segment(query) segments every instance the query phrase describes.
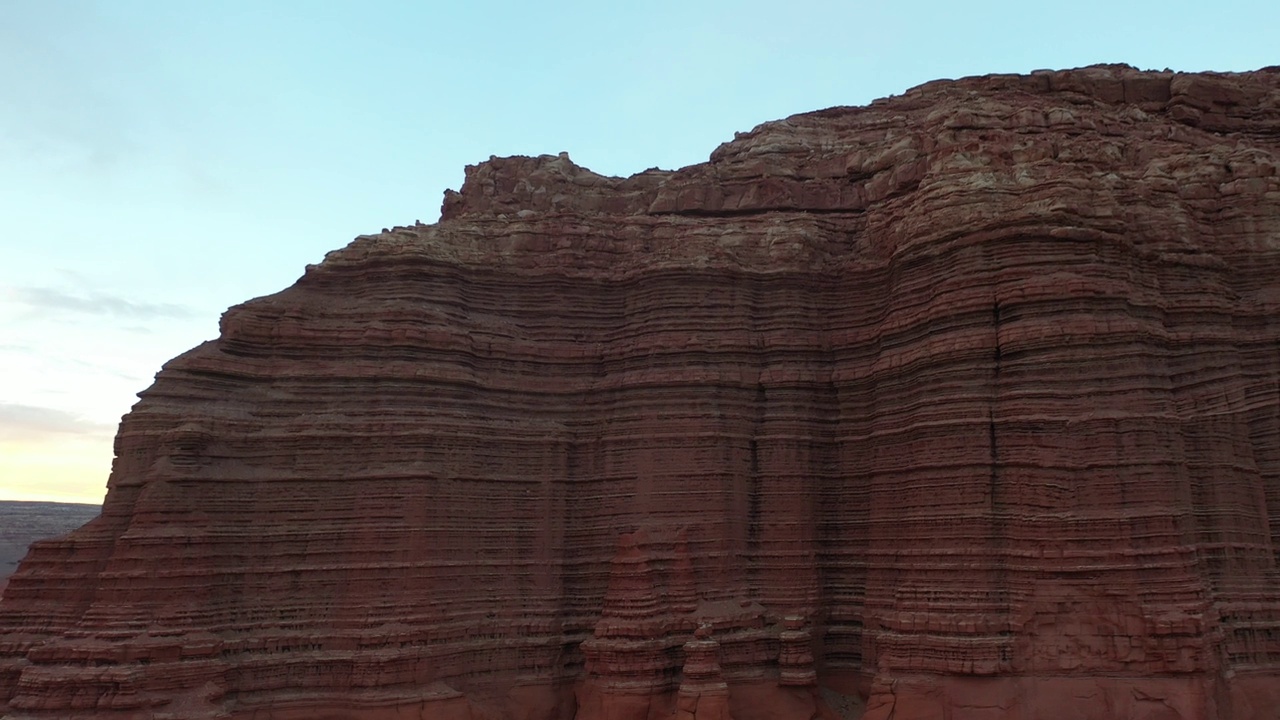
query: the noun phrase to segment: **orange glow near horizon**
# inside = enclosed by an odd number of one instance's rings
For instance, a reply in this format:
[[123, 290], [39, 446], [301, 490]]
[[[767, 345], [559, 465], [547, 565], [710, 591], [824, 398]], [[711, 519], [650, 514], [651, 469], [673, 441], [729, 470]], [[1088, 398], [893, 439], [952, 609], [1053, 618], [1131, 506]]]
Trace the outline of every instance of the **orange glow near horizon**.
[[105, 490], [113, 456], [111, 435], [75, 435], [34, 439], [0, 440], [0, 500], [102, 504]]

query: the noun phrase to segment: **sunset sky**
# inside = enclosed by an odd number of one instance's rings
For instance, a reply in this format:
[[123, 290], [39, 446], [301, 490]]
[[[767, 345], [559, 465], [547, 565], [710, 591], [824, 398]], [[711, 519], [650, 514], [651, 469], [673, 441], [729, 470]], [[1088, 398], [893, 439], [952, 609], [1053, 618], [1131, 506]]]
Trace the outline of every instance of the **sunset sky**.
[[216, 334], [219, 314], [228, 306], [287, 287], [311, 264], [363, 232], [438, 218], [442, 191], [460, 186], [464, 166], [496, 155], [569, 152], [576, 162], [605, 174], [626, 175], [654, 166], [672, 168], [703, 161], [717, 145], [763, 121], [834, 105], [859, 105], [936, 78], [1122, 62], [1149, 69], [1246, 70], [1280, 63], [1275, 32], [1280, 26], [1280, 2], [805, 2], [384, 2], [12, 0], [0, 6], [0, 498], [101, 502], [116, 424], [167, 359]]

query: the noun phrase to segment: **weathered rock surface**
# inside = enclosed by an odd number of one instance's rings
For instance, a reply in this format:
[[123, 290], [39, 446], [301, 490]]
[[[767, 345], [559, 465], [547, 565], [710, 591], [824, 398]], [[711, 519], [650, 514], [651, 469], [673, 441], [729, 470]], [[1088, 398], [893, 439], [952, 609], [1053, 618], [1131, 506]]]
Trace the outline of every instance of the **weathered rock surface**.
[[100, 512], [100, 506], [74, 503], [12, 501], [0, 501], [0, 593], [4, 589], [9, 575], [15, 570], [18, 563], [26, 554], [30, 543], [66, 533], [86, 523]]
[[1280, 687], [1280, 70], [1192, 75], [1101, 68], [935, 82], [862, 108], [834, 108], [765, 124], [718, 148], [705, 165], [603, 178], [560, 157], [494, 159], [468, 170], [462, 192], [447, 194], [442, 221], [358, 238], [284, 291], [228, 310], [219, 338], [169, 362], [122, 424], [103, 516], [67, 537], [35, 545], [0, 602], [0, 711], [13, 718], [676, 718], [832, 718], [864, 695], [867, 718], [1276, 718]]

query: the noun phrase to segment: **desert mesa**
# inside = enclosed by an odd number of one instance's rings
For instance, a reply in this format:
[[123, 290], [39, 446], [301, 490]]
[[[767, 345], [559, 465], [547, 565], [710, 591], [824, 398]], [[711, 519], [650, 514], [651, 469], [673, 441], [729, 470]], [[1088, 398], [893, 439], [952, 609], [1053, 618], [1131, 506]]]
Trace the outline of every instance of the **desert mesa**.
[[619, 178], [597, 175], [563, 154], [493, 159], [468, 168], [461, 191], [446, 193], [439, 223], [390, 228], [330, 253], [288, 289], [228, 309], [216, 338], [168, 362], [120, 425], [102, 515], [68, 535], [34, 544], [0, 599], [0, 717], [135, 720], [575, 720], [1276, 720], [1280, 683], [1280, 67], [1242, 73], [1176, 73], [1098, 66], [933, 82], [866, 106], [830, 108], [763, 124], [716, 148], [706, 163]]

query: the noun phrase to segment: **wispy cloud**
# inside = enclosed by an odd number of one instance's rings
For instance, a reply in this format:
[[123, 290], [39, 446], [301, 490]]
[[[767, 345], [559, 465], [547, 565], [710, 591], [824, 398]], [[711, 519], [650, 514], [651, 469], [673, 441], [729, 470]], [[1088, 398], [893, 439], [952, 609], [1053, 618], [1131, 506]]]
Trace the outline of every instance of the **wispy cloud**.
[[9, 403], [0, 403], [0, 441], [27, 441], [47, 439], [52, 435], [94, 435], [112, 432], [113, 428], [107, 424], [90, 421], [72, 413], [52, 408]]
[[173, 318], [179, 319], [192, 317], [197, 313], [192, 309], [181, 304], [141, 302], [114, 295], [103, 293], [74, 294], [50, 287], [18, 287], [9, 289], [9, 295], [17, 303], [34, 309], [48, 311], [61, 311], [142, 319]]

